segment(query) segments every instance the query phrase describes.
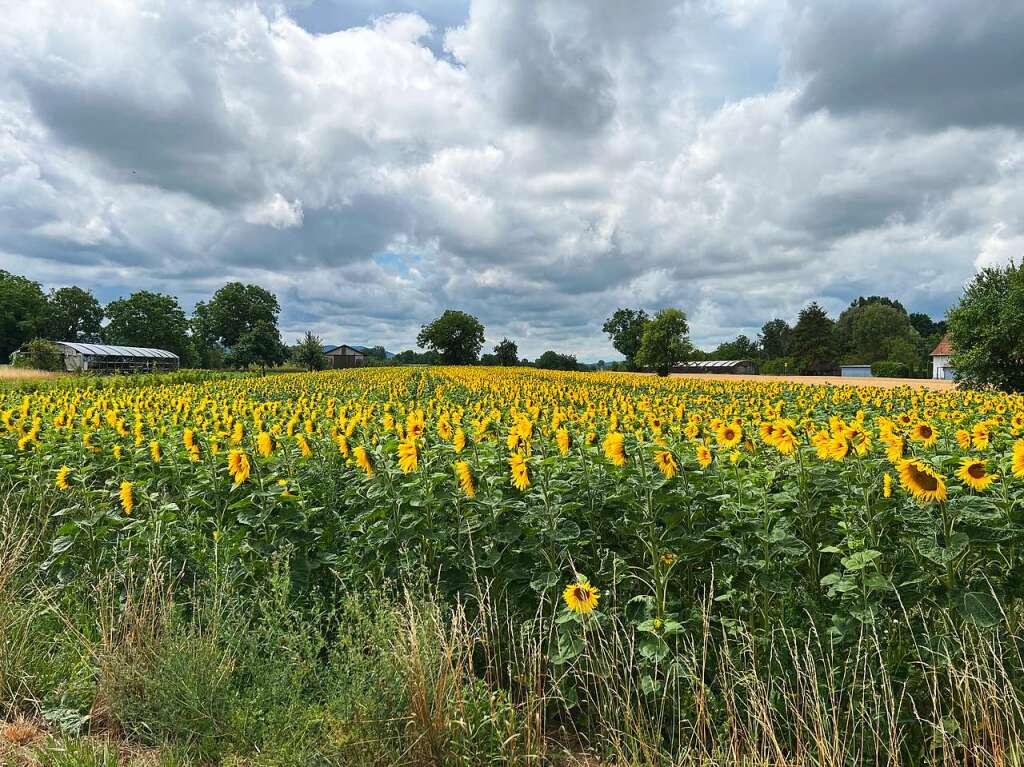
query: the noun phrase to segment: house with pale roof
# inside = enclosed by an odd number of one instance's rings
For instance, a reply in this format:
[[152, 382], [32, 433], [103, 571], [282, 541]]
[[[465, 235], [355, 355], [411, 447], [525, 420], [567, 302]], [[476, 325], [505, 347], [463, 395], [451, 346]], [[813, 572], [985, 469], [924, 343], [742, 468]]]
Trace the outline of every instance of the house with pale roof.
[[952, 349], [948, 335], [945, 335], [931, 352], [933, 379], [948, 380], [953, 380], [955, 377], [955, 369], [950, 365], [950, 360], [952, 353]]

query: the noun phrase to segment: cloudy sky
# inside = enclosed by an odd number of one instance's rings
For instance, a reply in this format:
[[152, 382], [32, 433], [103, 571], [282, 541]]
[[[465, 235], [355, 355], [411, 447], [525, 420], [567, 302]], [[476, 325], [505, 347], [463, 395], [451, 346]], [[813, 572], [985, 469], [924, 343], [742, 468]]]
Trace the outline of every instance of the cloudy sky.
[[447, 307], [463, 308], [485, 321], [489, 345], [508, 334], [529, 357], [551, 348], [591, 359], [616, 357], [599, 327], [616, 306], [684, 307], [696, 342], [709, 347], [777, 316], [790, 320], [811, 299], [836, 312], [859, 294], [888, 293], [913, 310], [941, 316], [977, 267], [1024, 256], [1024, 4], [1016, 0], [828, 0], [693, 0], [295, 0], [291, 2], [207, 0], [23, 0], [5, 5], [0, 33], [0, 267], [54, 286], [79, 283], [106, 301], [140, 288], [174, 293], [187, 309], [231, 278], [256, 282], [278, 293], [286, 338], [310, 328], [329, 341], [411, 347], [418, 327]]

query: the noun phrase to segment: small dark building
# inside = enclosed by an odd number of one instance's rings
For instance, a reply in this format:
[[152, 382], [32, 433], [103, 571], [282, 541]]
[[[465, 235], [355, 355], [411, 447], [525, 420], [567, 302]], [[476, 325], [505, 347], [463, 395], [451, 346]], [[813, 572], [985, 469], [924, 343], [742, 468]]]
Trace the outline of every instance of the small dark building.
[[324, 347], [324, 353], [328, 360], [327, 367], [332, 369], [341, 368], [345, 368], [360, 367], [366, 364], [366, 355], [362, 350], [346, 345], [341, 345], [337, 346], [328, 346]]
[[705, 361], [692, 361], [672, 368], [672, 373], [719, 374], [744, 374], [749, 375], [757, 373], [757, 365], [751, 360], [709, 360]]

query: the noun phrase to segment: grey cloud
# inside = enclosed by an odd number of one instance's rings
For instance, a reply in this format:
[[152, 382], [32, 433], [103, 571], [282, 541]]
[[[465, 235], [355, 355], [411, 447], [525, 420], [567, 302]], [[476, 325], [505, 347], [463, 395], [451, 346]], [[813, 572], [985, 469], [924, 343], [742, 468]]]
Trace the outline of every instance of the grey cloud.
[[806, 112], [824, 108], [840, 116], [875, 111], [901, 116], [932, 130], [952, 126], [974, 127], [996, 125], [1024, 128], [1024, 80], [1020, 75], [1024, 62], [1024, 7], [1016, 0], [992, 0], [974, 3], [957, 0], [908, 0], [904, 2], [845, 0], [824, 3], [800, 1], [791, 23], [794, 30], [788, 53], [788, 72], [807, 81], [799, 106]]

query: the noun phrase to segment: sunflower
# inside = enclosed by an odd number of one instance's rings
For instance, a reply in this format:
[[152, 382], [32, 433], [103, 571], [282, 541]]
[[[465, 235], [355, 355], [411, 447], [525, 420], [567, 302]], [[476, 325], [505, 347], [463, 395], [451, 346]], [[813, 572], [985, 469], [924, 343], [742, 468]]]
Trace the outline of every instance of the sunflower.
[[713, 461], [713, 455], [709, 448], [706, 445], [702, 444], [697, 446], [696, 451], [696, 457], [700, 466], [705, 469], [710, 466]]
[[453, 438], [453, 446], [456, 453], [461, 453], [466, 445], [466, 437], [462, 428], [457, 428]]
[[977, 458], [965, 457], [960, 460], [960, 466], [955, 475], [966, 485], [977, 492], [983, 492], [997, 479], [998, 475], [987, 472], [985, 461]]
[[471, 498], [474, 497], [476, 492], [472, 475], [468, 463], [464, 461], [459, 461], [454, 464], [454, 468], [461, 487], [467, 496]]
[[673, 456], [670, 451], [659, 451], [655, 453], [655, 462], [658, 468], [667, 480], [671, 480], [679, 468]]
[[400, 443], [398, 447], [399, 465], [403, 473], [409, 473], [416, 470], [418, 466], [419, 453], [415, 438], [411, 437]]
[[183, 433], [183, 444], [187, 451], [191, 452], [195, 444], [194, 431], [190, 428], [186, 428]]
[[963, 429], [958, 429], [955, 433], [956, 440], [960, 449], [966, 450], [971, 447], [972, 440], [971, 433]]
[[577, 582], [566, 587], [563, 593], [563, 598], [568, 608], [576, 613], [583, 614], [589, 613], [597, 607], [601, 593], [584, 578], [580, 578]]
[[883, 496], [886, 498], [890, 498], [892, 494], [892, 477], [887, 471], [883, 476]]
[[356, 460], [357, 465], [363, 470], [368, 477], [372, 477], [374, 473], [373, 465], [365, 447], [361, 446], [353, 448], [352, 453]]
[[605, 456], [616, 466], [621, 466], [625, 464], [626, 458], [624, 448], [624, 436], [622, 433], [613, 431], [608, 434], [603, 442], [603, 448]]
[[158, 441], [154, 440], [149, 443], [149, 451], [152, 459], [154, 463], [159, 463], [161, 459], [161, 451], [160, 446]]
[[1015, 477], [1024, 479], [1024, 439], [1016, 441], [1013, 446], [1011, 470]]
[[244, 450], [240, 449], [232, 449], [228, 455], [228, 470], [235, 484], [242, 484], [247, 480], [250, 474], [251, 467], [247, 456]]
[[571, 440], [570, 435], [567, 429], [563, 427], [557, 429], [555, 435], [557, 444], [560, 454], [564, 456], [568, 454], [571, 446]]
[[716, 440], [721, 447], [728, 448], [733, 448], [742, 440], [743, 432], [741, 426], [736, 423], [721, 425], [716, 432]]
[[257, 452], [263, 457], [268, 457], [272, 454], [274, 447], [273, 439], [270, 434], [261, 430], [257, 436]]
[[795, 435], [793, 430], [795, 425], [793, 422], [787, 419], [779, 419], [772, 426], [772, 441], [768, 444], [771, 444], [784, 455], [791, 455], [795, 452], [797, 444]]
[[113, 446], [112, 451], [115, 459], [119, 460], [122, 456], [123, 451], [123, 447], [119, 444]]
[[512, 484], [521, 491], [525, 491], [530, 486], [530, 482], [527, 463], [525, 458], [522, 454], [516, 453], [510, 456], [509, 461], [512, 477]]
[[938, 440], [939, 432], [932, 425], [924, 421], [918, 421], [911, 430], [910, 437], [915, 441], [921, 442], [925, 448], [931, 447]]
[[55, 485], [59, 490], [69, 490], [70, 486], [67, 480], [72, 470], [66, 465], [62, 465], [56, 474]]
[[947, 490], [943, 477], [918, 459], [902, 459], [897, 466], [902, 484], [916, 499], [927, 502], [945, 501], [947, 497]]
[[844, 460], [849, 451], [849, 443], [844, 434], [835, 434], [828, 440], [828, 457], [836, 462], [840, 462]]
[[312, 454], [312, 450], [305, 436], [301, 435], [297, 435], [295, 439], [300, 449], [301, 453], [304, 458], [308, 458]]
[[347, 457], [351, 453], [347, 437], [343, 434], [338, 434], [334, 439], [336, 445], [340, 453], [343, 457]]
[[119, 493], [120, 503], [125, 514], [130, 515], [134, 509], [133, 487], [131, 482], [123, 480], [120, 484]]

